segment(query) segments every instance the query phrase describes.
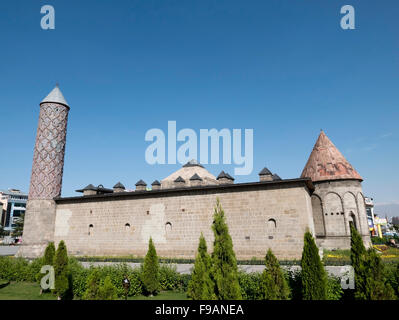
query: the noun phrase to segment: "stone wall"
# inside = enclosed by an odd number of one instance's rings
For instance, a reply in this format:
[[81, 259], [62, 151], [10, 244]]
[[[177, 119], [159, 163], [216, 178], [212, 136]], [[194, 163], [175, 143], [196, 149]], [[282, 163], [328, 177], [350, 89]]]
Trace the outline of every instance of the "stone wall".
[[235, 185], [229, 188], [220, 187], [165, 191], [153, 191], [122, 193], [115, 195], [68, 198], [57, 200], [57, 205], [54, 238], [56, 243], [64, 239], [71, 255], [109, 255], [127, 255], [144, 256], [147, 252], [149, 236], [153, 238], [159, 257], [195, 258], [199, 238], [201, 231], [207, 240], [209, 251], [212, 251], [213, 233], [211, 229], [214, 207], [218, 196], [224, 210], [236, 254], [239, 259], [263, 258], [270, 247], [279, 259], [300, 259], [303, 245], [303, 235], [307, 228], [314, 232], [311, 201], [308, 189], [304, 181], [286, 183], [262, 183], [247, 185]]
[[364, 197], [362, 191], [361, 182], [357, 180], [338, 180], [336, 181], [314, 182], [315, 190], [312, 196], [312, 200], [314, 219], [316, 227], [317, 241], [320, 246], [327, 249], [346, 249], [350, 248], [350, 222], [354, 222], [354, 225], [362, 236], [366, 247], [369, 247], [371, 242], [365, 207]]
[[18, 251], [17, 256], [32, 258], [38, 257], [42, 255], [48, 243], [54, 240], [54, 229], [56, 213], [56, 205], [54, 200], [28, 200], [27, 205], [24, 223], [23, 236], [23, 242]]

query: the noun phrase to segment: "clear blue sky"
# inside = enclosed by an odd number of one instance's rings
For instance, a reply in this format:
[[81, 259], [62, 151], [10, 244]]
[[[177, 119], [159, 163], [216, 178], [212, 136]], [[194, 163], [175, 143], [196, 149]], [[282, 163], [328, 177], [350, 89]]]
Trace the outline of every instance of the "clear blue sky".
[[[148, 182], [166, 177], [181, 165], [150, 166], [145, 162], [144, 153], [149, 143], [144, 140], [145, 131], [152, 128], [167, 129], [167, 120], [176, 120], [178, 129], [191, 128], [198, 132], [202, 128], [254, 128], [254, 170], [252, 175], [237, 177], [237, 182], [257, 181], [259, 171], [264, 165], [284, 178], [299, 178], [321, 127], [363, 177], [365, 194], [374, 197], [376, 202], [399, 202], [399, 196], [399, 142], [399, 5], [399, 1], [339, 0], [202, 1], [72, 1], [48, 0], [44, 1], [0, 1], [0, 127], [1, 146], [0, 165], [0, 189], [13, 187], [28, 191], [40, 102], [58, 82], [70, 106], [64, 173], [63, 196], [75, 195], [74, 190], [91, 183], [111, 187], [119, 180], [131, 189], [140, 178]], [[340, 27], [340, 7], [346, 4], [354, 5], [356, 12], [356, 30], [343, 31]], [[45, 31], [40, 28], [40, 7], [45, 4], [54, 5], [56, 13], [56, 30]], [[209, 171], [217, 175], [222, 168], [232, 174], [234, 166], [207, 165]]]

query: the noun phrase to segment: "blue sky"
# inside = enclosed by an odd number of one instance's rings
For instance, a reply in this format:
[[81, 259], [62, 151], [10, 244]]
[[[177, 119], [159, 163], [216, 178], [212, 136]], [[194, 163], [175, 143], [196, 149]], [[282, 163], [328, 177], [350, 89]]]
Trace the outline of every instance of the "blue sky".
[[[181, 165], [147, 165], [144, 156], [149, 143], [143, 139], [147, 130], [153, 128], [167, 129], [167, 120], [176, 120], [178, 129], [191, 128], [199, 133], [199, 129], [249, 128], [254, 130], [254, 170], [251, 175], [237, 177], [236, 182], [258, 181], [257, 173], [265, 166], [285, 179], [299, 177], [321, 128], [365, 179], [363, 186], [366, 195], [372, 196], [376, 202], [399, 202], [399, 173], [397, 169], [399, 154], [398, 104], [399, 100], [399, 1], [339, 0], [201, 1], [72, 1], [49, 0], [45, 1], [0, 1], [0, 127], [1, 145], [0, 168], [0, 189], [15, 187], [28, 191], [40, 102], [58, 82], [70, 106], [64, 173], [63, 196], [75, 195], [74, 190], [91, 183], [111, 187], [119, 180], [131, 189], [140, 178], [150, 184], [155, 179], [163, 179]], [[353, 5], [356, 11], [356, 30], [341, 30], [340, 25], [340, 8], [347, 3]], [[56, 29], [44, 31], [40, 27], [40, 7], [46, 4], [54, 5], [56, 15]], [[223, 169], [232, 174], [234, 166], [208, 165], [207, 169], [216, 175]]]

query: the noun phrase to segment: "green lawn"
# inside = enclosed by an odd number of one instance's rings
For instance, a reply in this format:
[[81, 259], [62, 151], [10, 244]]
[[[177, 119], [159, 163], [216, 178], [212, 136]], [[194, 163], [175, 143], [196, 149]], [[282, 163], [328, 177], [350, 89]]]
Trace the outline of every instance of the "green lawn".
[[[56, 300], [56, 298], [53, 294], [47, 293], [40, 295], [40, 288], [39, 284], [35, 283], [23, 282], [13, 282], [7, 286], [0, 289], [0, 300]], [[175, 292], [171, 291], [166, 291], [152, 297], [148, 297], [141, 295], [140, 296], [128, 297], [129, 300], [186, 300], [187, 298], [186, 293]]]
[[[350, 263], [350, 250], [336, 250], [332, 251], [328, 250], [324, 250], [324, 260], [327, 264], [337, 262], [342, 262], [342, 264], [349, 263]], [[399, 249], [391, 247], [385, 246], [386, 250], [382, 251], [378, 251], [378, 254], [381, 258], [384, 263], [399, 263]], [[382, 247], [378, 245], [376, 245], [378, 246], [374, 246], [374, 248]]]
[[23, 282], [14, 282], [5, 287], [0, 289], [0, 300], [56, 300], [56, 298], [52, 293], [47, 293], [40, 295], [40, 288], [39, 284], [35, 283]]

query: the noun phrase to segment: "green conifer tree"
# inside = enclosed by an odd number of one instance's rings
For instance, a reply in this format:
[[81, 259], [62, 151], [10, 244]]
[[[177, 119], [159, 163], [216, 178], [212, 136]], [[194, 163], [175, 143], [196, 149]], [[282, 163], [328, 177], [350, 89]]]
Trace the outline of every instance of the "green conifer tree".
[[265, 258], [265, 263], [266, 267], [262, 274], [260, 286], [261, 290], [261, 298], [267, 300], [284, 300], [288, 299], [289, 295], [289, 288], [282, 269], [281, 270], [278, 260], [269, 248]]
[[395, 293], [393, 289], [387, 281], [386, 272], [383, 264], [381, 259], [373, 248], [370, 248], [367, 252], [367, 258], [366, 262], [367, 276], [368, 280], [366, 286], [366, 291], [368, 296], [368, 300], [395, 300], [396, 298]]
[[214, 244], [212, 256], [212, 267], [211, 272], [214, 285], [215, 297], [219, 300], [233, 300], [242, 299], [241, 291], [238, 279], [238, 269], [231, 236], [229, 234], [228, 227], [225, 220], [224, 212], [221, 206], [219, 199], [217, 199], [217, 203], [215, 207], [214, 215], [214, 219], [212, 227], [214, 234]]
[[[43, 266], [48, 265], [53, 266], [55, 254], [55, 247], [54, 242], [50, 242], [47, 246], [45, 250], [43, 258], [41, 260], [41, 265]], [[36, 278], [39, 282], [39, 284], [41, 280], [45, 275], [46, 274], [42, 274], [39, 269], [39, 273], [37, 274]], [[41, 289], [40, 293], [44, 292], [48, 292], [50, 290], [43, 290]]]
[[363, 243], [363, 241], [360, 235], [357, 231], [353, 224], [350, 224], [351, 238], [351, 263], [354, 270], [355, 276], [355, 296], [357, 299], [361, 299], [366, 289], [365, 288], [366, 283], [365, 264], [367, 253], [366, 249]]
[[210, 276], [211, 266], [211, 259], [207, 251], [207, 247], [205, 239], [201, 233], [199, 244], [198, 251], [195, 262], [191, 277], [188, 286], [188, 291], [187, 293], [188, 297], [194, 300], [208, 300], [215, 299], [214, 290], [214, 286], [212, 280]]
[[327, 296], [327, 275], [319, 255], [318, 249], [315, 242], [313, 237], [309, 231], [306, 231], [304, 238], [304, 244], [301, 262], [302, 296], [302, 300], [326, 300]]
[[67, 249], [64, 241], [61, 241], [58, 246], [54, 259], [55, 286], [54, 292], [58, 295], [58, 299], [65, 299], [67, 296], [70, 289], [69, 273], [68, 266], [68, 260]]
[[100, 286], [99, 291], [99, 296], [100, 300], [116, 300], [117, 298], [116, 288], [113, 284], [109, 275], [105, 277], [105, 279], [103, 284]]
[[149, 243], [149, 248], [144, 260], [143, 268], [142, 273], [142, 280], [146, 293], [152, 295], [156, 294], [158, 292], [160, 285], [159, 268], [159, 264], [157, 255], [155, 247], [153, 243], [152, 238], [150, 238]]
[[100, 292], [99, 294], [100, 288], [100, 284], [101, 280], [99, 271], [97, 268], [93, 268], [90, 273], [87, 279], [86, 286], [86, 290], [83, 295], [83, 299], [86, 300], [99, 300], [100, 298]]

